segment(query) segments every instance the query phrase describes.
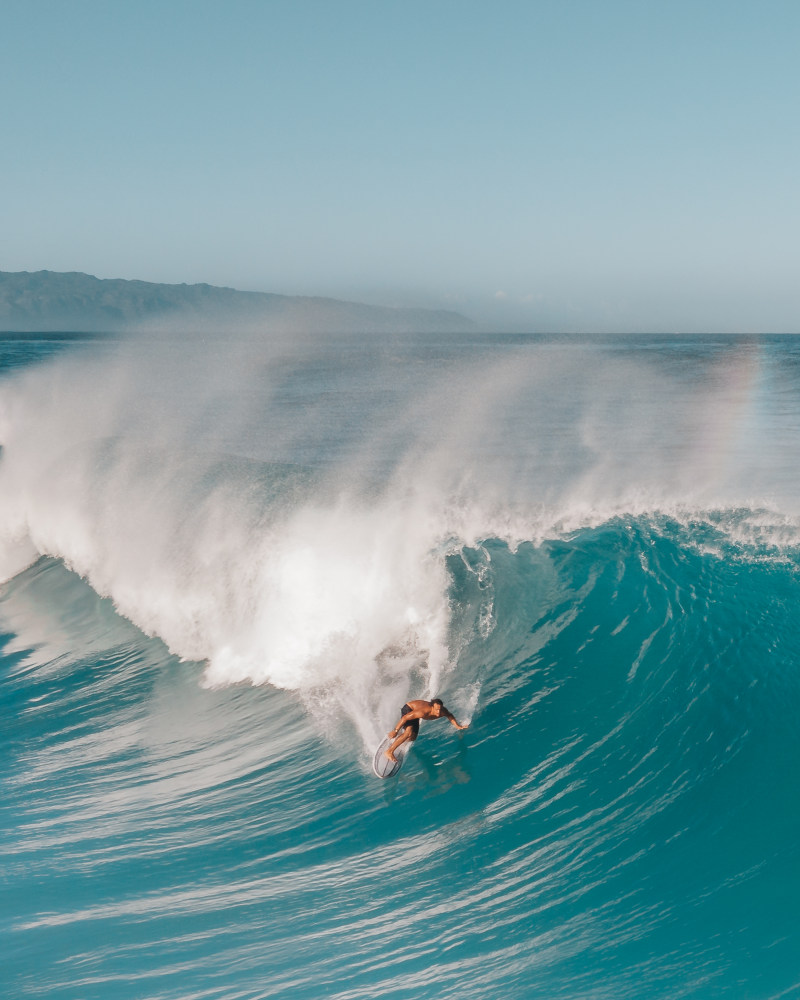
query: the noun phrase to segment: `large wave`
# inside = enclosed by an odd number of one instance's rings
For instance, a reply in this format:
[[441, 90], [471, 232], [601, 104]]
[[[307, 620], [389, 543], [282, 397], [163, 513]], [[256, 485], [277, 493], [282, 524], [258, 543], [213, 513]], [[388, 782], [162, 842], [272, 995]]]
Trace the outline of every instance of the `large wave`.
[[[665, 357], [602, 342], [530, 342], [485, 338], [432, 342], [417, 338], [263, 339], [226, 335], [214, 340], [137, 340], [60, 358], [2, 383], [0, 401], [0, 566], [7, 578], [42, 553], [61, 559], [143, 631], [161, 637], [181, 658], [206, 661], [205, 684], [266, 683], [298, 691], [311, 703], [344, 705], [371, 743], [377, 730], [363, 719], [389, 716], [411, 691], [428, 695], [444, 688], [470, 635], [493, 629], [491, 601], [479, 602], [467, 616], [454, 600], [448, 558], [456, 553], [477, 579], [486, 573], [486, 540], [497, 539], [511, 546], [557, 538], [613, 518], [645, 514], [707, 523], [703, 544], [795, 545], [794, 472], [782, 460], [779, 415], [758, 410], [764, 381], [778, 379], [757, 341], [732, 341], [706, 353], [679, 342]], [[472, 713], [478, 689], [458, 678], [466, 712]]]

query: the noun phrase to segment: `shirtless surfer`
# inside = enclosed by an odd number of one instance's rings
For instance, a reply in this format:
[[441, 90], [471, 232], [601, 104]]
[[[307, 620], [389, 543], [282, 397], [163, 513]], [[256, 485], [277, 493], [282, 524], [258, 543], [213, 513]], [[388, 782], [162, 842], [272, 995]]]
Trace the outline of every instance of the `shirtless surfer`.
[[393, 742], [385, 752], [385, 756], [391, 761], [396, 762], [395, 750], [408, 740], [414, 741], [418, 737], [420, 720], [432, 721], [443, 717], [448, 719], [455, 728], [462, 730], [469, 727], [459, 723], [445, 707], [440, 699], [436, 698], [429, 702], [424, 700], [413, 700], [403, 705], [401, 718], [397, 725], [388, 735], [393, 738]]

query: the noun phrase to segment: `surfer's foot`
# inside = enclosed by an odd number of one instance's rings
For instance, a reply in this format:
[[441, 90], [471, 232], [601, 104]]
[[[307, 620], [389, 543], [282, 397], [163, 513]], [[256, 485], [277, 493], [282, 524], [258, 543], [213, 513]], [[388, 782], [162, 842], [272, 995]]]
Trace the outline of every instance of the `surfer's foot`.
[[394, 763], [398, 763], [396, 758], [391, 751], [392, 750], [386, 750], [385, 755], [388, 759], [390, 761]]

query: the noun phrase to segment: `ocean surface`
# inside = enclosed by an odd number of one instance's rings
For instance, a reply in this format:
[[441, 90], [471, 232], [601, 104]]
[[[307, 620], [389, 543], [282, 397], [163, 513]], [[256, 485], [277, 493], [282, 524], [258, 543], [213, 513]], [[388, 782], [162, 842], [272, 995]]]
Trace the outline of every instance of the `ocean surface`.
[[[0, 994], [3, 998], [195, 1000], [439, 999], [800, 998], [800, 338], [765, 336], [551, 338], [531, 336], [261, 337], [225, 332], [216, 337], [0, 340], [0, 701]], [[408, 698], [438, 696], [470, 729], [426, 722], [398, 778], [382, 782], [371, 773], [371, 754]]]

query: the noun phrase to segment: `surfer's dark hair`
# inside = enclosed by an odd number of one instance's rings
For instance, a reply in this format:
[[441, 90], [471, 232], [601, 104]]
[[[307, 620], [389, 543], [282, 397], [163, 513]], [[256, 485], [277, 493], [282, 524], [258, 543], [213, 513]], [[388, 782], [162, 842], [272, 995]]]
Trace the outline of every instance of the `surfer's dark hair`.
[[443, 707], [443, 703], [441, 699], [439, 698], [434, 698], [431, 703], [432, 705], [437, 704]]

